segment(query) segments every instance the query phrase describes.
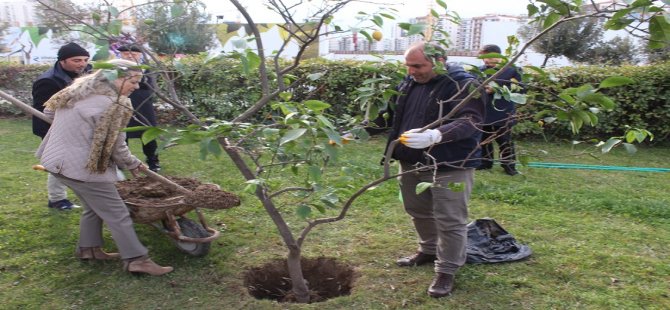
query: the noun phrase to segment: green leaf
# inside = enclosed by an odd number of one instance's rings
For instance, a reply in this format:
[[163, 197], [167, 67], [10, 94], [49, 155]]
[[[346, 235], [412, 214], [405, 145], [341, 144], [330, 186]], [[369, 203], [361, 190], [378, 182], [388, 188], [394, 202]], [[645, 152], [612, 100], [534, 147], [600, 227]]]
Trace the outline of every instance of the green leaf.
[[366, 38], [369, 42], [373, 42], [373, 38], [372, 37], [368, 32], [364, 30], [360, 30], [359, 33], [360, 33], [366, 37]]
[[375, 15], [372, 20], [372, 22], [376, 25], [381, 28], [382, 27], [384, 22], [382, 17]]
[[632, 144], [628, 143], [623, 143], [623, 146], [625, 150], [626, 150], [628, 154], [635, 154], [637, 152], [637, 148]]
[[395, 17], [389, 14], [383, 13], [378, 14], [382, 16], [383, 16], [383, 17], [391, 20], [395, 20]]
[[614, 138], [610, 138], [601, 148], [601, 152], [604, 153], [608, 153], [613, 147], [622, 142], [622, 140]]
[[340, 201], [338, 196], [333, 192], [331, 192], [326, 195], [321, 196], [319, 200], [328, 206], [332, 208], [335, 208], [339, 202]]
[[304, 102], [304, 105], [311, 110], [317, 112], [319, 112], [328, 108], [332, 106], [331, 105], [322, 101], [318, 100], [308, 100]]
[[526, 8], [527, 8], [529, 18], [530, 17], [531, 17], [540, 12], [539, 11], [539, 10], [536, 6], [532, 4], [528, 4]]
[[421, 24], [411, 24], [408, 31], [407, 36], [411, 36], [414, 35], [419, 34], [423, 35], [427, 25], [425, 24], [419, 23]]
[[148, 128], [152, 128], [149, 126], [135, 126], [131, 127], [127, 127], [121, 130], [124, 132], [135, 132], [147, 130]]
[[309, 179], [313, 181], [318, 183], [321, 179], [322, 173], [321, 169], [319, 166], [311, 165], [308, 167], [308, 171]]
[[649, 20], [649, 31], [650, 35], [649, 42], [649, 48], [661, 48], [667, 45], [670, 40], [670, 24], [664, 15], [657, 15]]
[[309, 205], [317, 209], [320, 213], [324, 214], [326, 211], [325, 207], [321, 205], [317, 204], [311, 204]]
[[109, 81], [113, 81], [117, 79], [118, 78], [118, 74], [117, 70], [108, 70], [106, 69], [101, 71], [104, 77]]
[[248, 64], [250, 70], [253, 70], [257, 69], [260, 65], [261, 60], [259, 56], [254, 52], [252, 50], [248, 50], [246, 54], [246, 57]]
[[146, 129], [144, 132], [141, 137], [141, 141], [145, 144], [156, 139], [157, 138], [161, 135], [165, 133], [167, 133], [168, 132], [164, 130], [157, 127], [145, 127]]
[[546, 29], [553, 25], [561, 19], [561, 15], [557, 13], [550, 13], [545, 19], [543, 25], [543, 29]]
[[308, 218], [311, 214], [312, 211], [309, 205], [305, 204], [301, 204], [297, 207], [296, 212], [296, 213], [300, 218], [304, 219]]
[[322, 72], [316, 72], [318, 73], [313, 73], [308, 75], [307, 77], [310, 81], [314, 81], [319, 79], [326, 73]]
[[301, 137], [307, 130], [308, 129], [302, 128], [297, 128], [299, 129], [294, 129], [288, 130], [280, 140], [280, 145], [284, 145], [284, 144], [297, 139]]
[[334, 141], [336, 144], [341, 145], [342, 145], [342, 139], [338, 133], [334, 130], [330, 128], [325, 127], [321, 127], [323, 128], [319, 128], [327, 135], [328, 139]]
[[619, 76], [613, 76], [607, 78], [600, 83], [599, 88], [609, 88], [636, 83], [633, 79], [625, 77]]
[[109, 23], [107, 28], [108, 32], [112, 34], [113, 35], [118, 35], [121, 33], [122, 27], [122, 21], [120, 20], [114, 20]]
[[327, 118], [322, 115], [317, 115], [316, 117], [320, 124], [324, 127], [331, 130], [335, 128], [335, 127]]
[[436, 3], [440, 6], [445, 9], [447, 9], [447, 4], [442, 0], [435, 0]]
[[208, 151], [214, 155], [216, 159], [217, 158], [221, 158], [220, 157], [222, 153], [222, 149], [217, 139], [211, 139], [208, 144]]
[[278, 96], [284, 101], [289, 101], [292, 97], [292, 93], [290, 92], [280, 92]]
[[527, 100], [527, 98], [526, 94], [518, 93], [511, 93], [510, 96], [510, 100], [515, 103], [518, 104], [526, 104]]
[[416, 185], [415, 192], [418, 195], [422, 193], [434, 185], [430, 182], [421, 182]]
[[114, 18], [118, 17], [119, 13], [119, 10], [115, 7], [113, 6], [109, 6], [109, 14]]

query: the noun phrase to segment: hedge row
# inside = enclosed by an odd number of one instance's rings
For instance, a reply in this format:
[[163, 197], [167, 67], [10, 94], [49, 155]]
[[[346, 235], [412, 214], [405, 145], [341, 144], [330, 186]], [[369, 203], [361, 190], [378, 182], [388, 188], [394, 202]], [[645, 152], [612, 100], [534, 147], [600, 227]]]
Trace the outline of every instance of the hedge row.
[[[670, 134], [670, 83], [670, 62], [648, 66], [601, 67], [597, 66], [566, 67], [550, 70], [555, 76], [554, 82], [543, 85], [535, 85], [529, 93], [533, 97], [549, 97], [538, 90], [557, 90], [561, 88], [574, 87], [587, 83], [597, 86], [604, 78], [615, 75], [628, 77], [634, 80], [634, 84], [605, 90], [607, 94], [619, 104], [613, 111], [599, 113], [599, 124], [595, 127], [583, 127], [580, 137], [573, 137], [568, 129], [560, 126], [545, 128], [545, 137], [549, 130], [551, 136], [564, 139], [604, 138], [623, 134], [625, 124], [639, 128], [644, 128], [654, 133], [656, 142], [667, 141]], [[175, 68], [178, 93], [196, 115], [211, 116], [221, 119], [230, 119], [246, 109], [260, 98], [260, 81], [253, 75], [244, 74], [242, 67], [237, 60], [217, 59], [206, 61], [202, 58], [194, 57], [181, 61]], [[315, 80], [305, 79], [292, 90], [293, 100], [315, 99], [327, 102], [333, 106], [329, 112], [343, 119], [346, 115], [360, 115], [360, 107], [356, 99], [360, 94], [355, 90], [362, 86], [362, 81], [371, 78], [387, 77], [392, 80], [399, 80], [398, 64], [345, 61], [314, 60], [303, 63], [293, 75], [297, 77], [318, 73], [321, 77]], [[30, 91], [32, 80], [50, 66], [40, 65], [17, 66], [0, 63], [0, 84], [3, 90], [27, 102], [31, 102]], [[535, 121], [529, 120], [518, 125], [515, 129], [521, 136], [532, 136], [542, 133]], [[532, 101], [518, 108], [521, 113], [536, 114], [541, 108]], [[0, 113], [18, 113], [11, 107], [4, 103], [0, 107]], [[259, 119], [272, 112], [268, 109], [259, 115]]]

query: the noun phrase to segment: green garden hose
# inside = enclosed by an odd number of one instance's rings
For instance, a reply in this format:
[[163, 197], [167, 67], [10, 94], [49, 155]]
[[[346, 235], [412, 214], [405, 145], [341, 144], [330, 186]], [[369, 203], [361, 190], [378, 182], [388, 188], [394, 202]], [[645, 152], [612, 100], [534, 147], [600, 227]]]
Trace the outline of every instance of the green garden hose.
[[670, 172], [669, 168], [638, 167], [616, 166], [590, 165], [580, 164], [558, 163], [531, 162], [530, 162], [524, 166], [535, 168], [545, 168], [568, 169], [598, 170], [625, 171], [648, 172]]

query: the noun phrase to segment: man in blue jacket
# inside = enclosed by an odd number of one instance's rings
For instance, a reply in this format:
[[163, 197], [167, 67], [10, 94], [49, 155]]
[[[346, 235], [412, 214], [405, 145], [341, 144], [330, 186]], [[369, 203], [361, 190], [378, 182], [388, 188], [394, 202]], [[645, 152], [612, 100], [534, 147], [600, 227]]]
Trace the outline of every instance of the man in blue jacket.
[[[491, 87], [486, 85], [486, 92], [489, 99], [486, 106], [486, 118], [483, 126], [482, 143], [482, 164], [476, 169], [481, 170], [492, 169], [494, 160], [494, 150], [493, 141], [497, 142], [499, 149], [499, 157], [501, 166], [507, 174], [513, 176], [519, 174], [515, 167], [516, 156], [512, 139], [512, 128], [517, 122], [515, 115], [515, 103], [504, 98], [495, 98], [495, 90]], [[514, 66], [510, 66], [503, 71], [494, 81], [499, 87], [506, 87], [513, 91], [524, 91], [520, 83], [522, 80], [520, 69]], [[500, 58], [484, 58], [484, 65], [479, 68], [481, 72], [497, 68]], [[493, 53], [501, 53], [500, 47], [491, 44], [483, 47], [479, 53], [481, 55]]]
[[[91, 67], [88, 62], [90, 55], [85, 49], [75, 43], [71, 42], [62, 46], [58, 51], [57, 60], [53, 67], [38, 77], [34, 82], [32, 86], [33, 107], [42, 112], [44, 111], [44, 103], [55, 94], [72, 83], [73, 79], [83, 74], [90, 72]], [[78, 206], [75, 205], [67, 199], [67, 187], [49, 173], [47, 180], [48, 207], [57, 210], [69, 210]], [[50, 127], [50, 124], [34, 116], [32, 117], [32, 127], [33, 133], [43, 139]]]
[[[480, 133], [479, 124], [483, 121], [485, 108], [483, 92], [463, 103], [464, 98], [479, 85], [475, 78], [456, 65], [446, 65], [446, 52], [438, 46], [427, 43], [419, 43], [410, 47], [405, 53], [405, 63], [409, 75], [398, 88], [400, 95], [395, 98], [395, 108], [388, 111], [389, 118], [378, 117], [374, 122], [378, 127], [391, 127], [388, 149], [391, 141], [399, 140], [392, 151], [392, 158], [400, 162], [400, 175], [399, 180], [404, 208], [411, 217], [418, 235], [419, 243], [418, 251], [413, 255], [399, 259], [396, 263], [402, 267], [434, 264], [435, 276], [428, 289], [428, 295], [437, 298], [450, 295], [453, 289], [456, 271], [466, 263], [468, 204], [473, 183], [475, 167], [479, 165], [479, 149]], [[432, 187], [417, 195], [416, 191], [417, 185], [423, 182], [433, 183]], [[423, 130], [427, 125], [439, 121]], [[439, 120], [450, 114], [448, 118]]]

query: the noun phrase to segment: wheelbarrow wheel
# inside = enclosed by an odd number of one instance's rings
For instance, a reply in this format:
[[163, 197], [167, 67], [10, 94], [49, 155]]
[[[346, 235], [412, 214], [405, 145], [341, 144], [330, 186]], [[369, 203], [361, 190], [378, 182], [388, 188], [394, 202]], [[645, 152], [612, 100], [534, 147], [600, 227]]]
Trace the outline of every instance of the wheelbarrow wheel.
[[[177, 218], [177, 223], [181, 230], [183, 236], [194, 238], [205, 238], [210, 236], [203, 226], [196, 222], [187, 218]], [[173, 239], [173, 241], [179, 250], [192, 256], [199, 257], [207, 255], [210, 249], [210, 242], [204, 243], [199, 243], [179, 241]]]

